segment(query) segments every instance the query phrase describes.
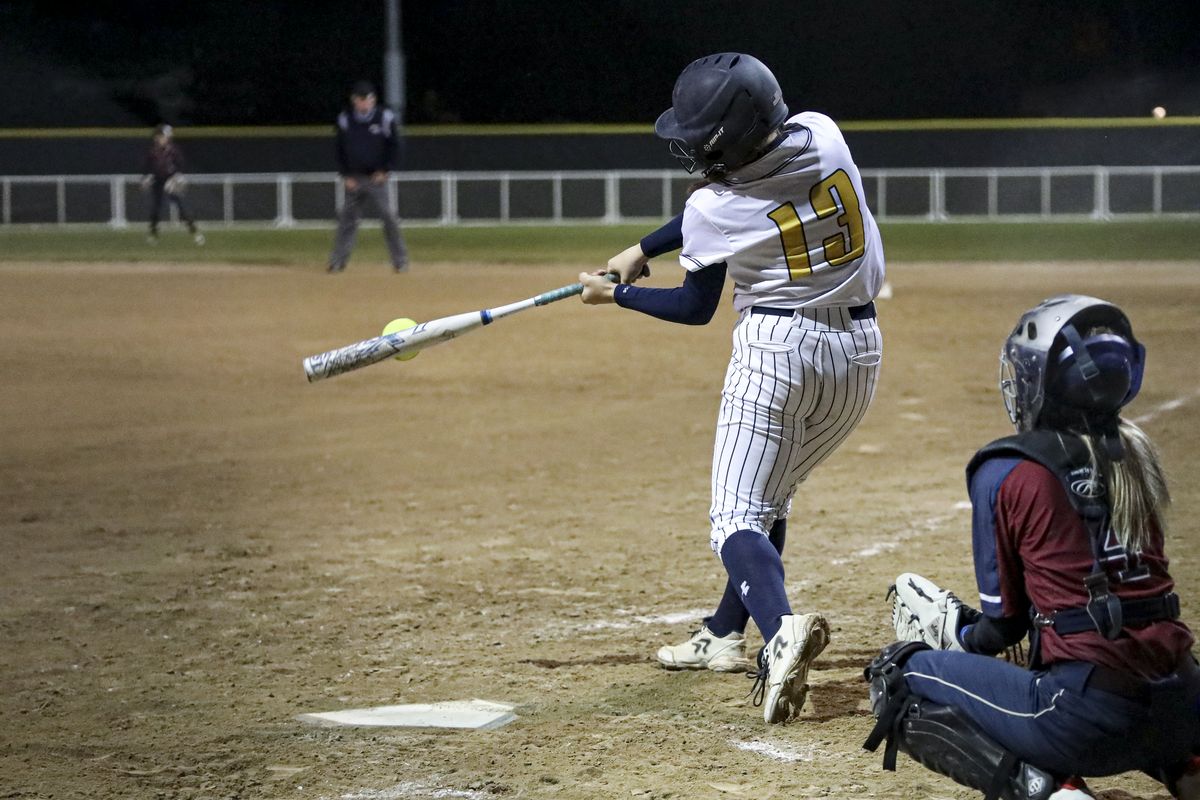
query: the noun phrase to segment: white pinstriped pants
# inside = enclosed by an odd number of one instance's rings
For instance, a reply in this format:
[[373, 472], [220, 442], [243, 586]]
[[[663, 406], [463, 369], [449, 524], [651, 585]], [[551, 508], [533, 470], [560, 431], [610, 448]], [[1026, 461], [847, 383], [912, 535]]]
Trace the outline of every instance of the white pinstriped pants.
[[726, 539], [737, 530], [752, 530], [767, 535], [775, 520], [786, 517], [795, 488], [844, 441], [862, 419], [874, 395], [882, 352], [882, 338], [874, 317], [855, 321], [846, 307], [800, 309], [791, 317], [743, 312], [734, 328], [732, 355], [726, 377], [718, 419], [712, 470], [711, 546], [718, 556]]

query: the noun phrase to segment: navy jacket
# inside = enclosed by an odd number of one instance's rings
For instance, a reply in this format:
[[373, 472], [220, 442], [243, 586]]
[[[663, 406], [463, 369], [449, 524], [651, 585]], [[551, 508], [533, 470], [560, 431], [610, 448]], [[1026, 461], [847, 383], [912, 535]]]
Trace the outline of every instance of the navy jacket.
[[396, 123], [397, 119], [394, 111], [377, 105], [366, 119], [359, 119], [352, 109], [338, 114], [336, 125], [336, 144], [339, 172], [343, 175], [365, 175], [380, 171], [392, 171], [397, 168], [399, 145]]

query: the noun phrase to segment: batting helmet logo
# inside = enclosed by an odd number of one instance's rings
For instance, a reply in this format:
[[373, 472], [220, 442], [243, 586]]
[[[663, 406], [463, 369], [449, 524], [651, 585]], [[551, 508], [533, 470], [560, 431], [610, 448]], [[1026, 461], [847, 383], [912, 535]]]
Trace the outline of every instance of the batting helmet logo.
[[725, 132], [725, 127], [721, 126], [710, 138], [704, 145], [703, 149], [707, 152], [711, 151], [716, 143]]
[[1070, 488], [1073, 493], [1084, 498], [1096, 498], [1104, 496], [1106, 492], [1105, 485], [1092, 477], [1071, 481]]

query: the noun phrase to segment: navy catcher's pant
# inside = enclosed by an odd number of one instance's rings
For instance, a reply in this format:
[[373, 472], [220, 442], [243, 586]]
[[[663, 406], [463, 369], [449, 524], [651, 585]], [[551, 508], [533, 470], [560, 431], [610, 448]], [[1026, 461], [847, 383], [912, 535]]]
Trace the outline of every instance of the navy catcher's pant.
[[958, 708], [1017, 757], [1057, 775], [1106, 776], [1139, 769], [1159, 778], [1161, 769], [1184, 760], [1200, 747], [1200, 715], [1195, 704], [1198, 687], [1176, 678], [1162, 682], [1143, 700], [1132, 699], [1088, 686], [1093, 667], [1080, 661], [1059, 665], [1048, 671], [1033, 672], [993, 657], [949, 651], [923, 651], [914, 654], [902, 667], [909, 690], [935, 703]]

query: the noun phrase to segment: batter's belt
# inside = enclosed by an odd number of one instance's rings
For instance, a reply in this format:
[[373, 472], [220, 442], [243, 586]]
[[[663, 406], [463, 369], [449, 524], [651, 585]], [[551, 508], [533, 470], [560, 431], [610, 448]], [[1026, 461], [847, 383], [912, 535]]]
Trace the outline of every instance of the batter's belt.
[[[846, 307], [851, 319], [856, 320], [872, 319], [876, 317], [876, 310], [873, 300], [864, 305], [850, 307]], [[792, 317], [798, 309], [791, 309], [759, 306], [755, 306], [748, 310], [752, 314]]]

